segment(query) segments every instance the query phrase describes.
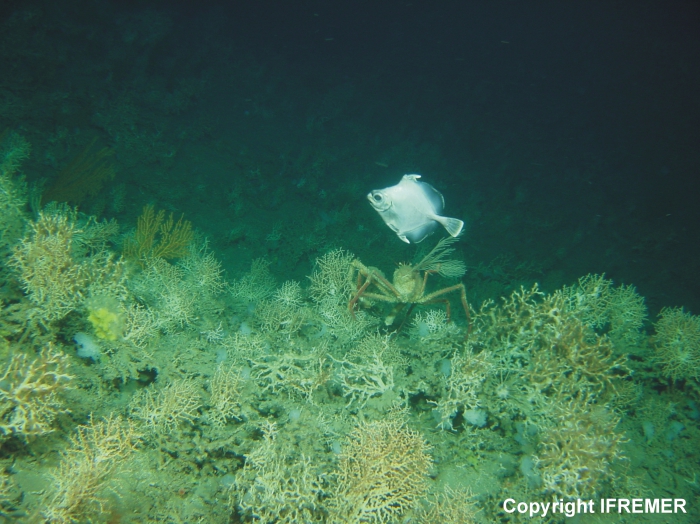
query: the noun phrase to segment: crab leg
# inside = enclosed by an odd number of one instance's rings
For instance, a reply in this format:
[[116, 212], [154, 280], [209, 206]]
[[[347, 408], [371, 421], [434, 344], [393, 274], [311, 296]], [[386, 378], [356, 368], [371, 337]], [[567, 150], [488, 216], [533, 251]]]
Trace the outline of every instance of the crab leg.
[[[405, 307], [406, 303], [397, 303], [392, 309], [390, 313], [385, 319], [385, 326], [391, 326], [394, 322], [397, 316], [401, 311]], [[411, 308], [412, 306], [415, 304], [411, 304]]]
[[409, 308], [404, 317], [399, 327], [396, 331], [397, 333], [401, 332], [407, 320], [410, 316], [415, 306], [415, 303], [411, 303]]
[[365, 283], [361, 286], [359, 286], [359, 272], [358, 275], [358, 290], [354, 297], [352, 298], [348, 304], [348, 310], [355, 319], [354, 308], [355, 304], [357, 303], [359, 299], [367, 288], [371, 282], [371, 277], [367, 277]]
[[[464, 284], [460, 283], [434, 292], [424, 297], [421, 303], [426, 303], [434, 301], [440, 296], [450, 292], [460, 290], [460, 297], [465, 314], [468, 328], [467, 333], [467, 338], [471, 331], [471, 320], [469, 310], [469, 308], [466, 297], [466, 292]], [[448, 319], [449, 317], [449, 308], [448, 310]]]
[[424, 272], [422, 284], [418, 294], [416, 295], [419, 297], [423, 296], [427, 283], [427, 281], [429, 274], [433, 274], [438, 272], [435, 270], [426, 270]]
[[401, 296], [400, 294], [393, 284], [386, 279], [383, 275], [379, 274], [375, 274], [374, 277], [385, 286], [385, 288], [396, 296], [396, 298], [400, 298]]

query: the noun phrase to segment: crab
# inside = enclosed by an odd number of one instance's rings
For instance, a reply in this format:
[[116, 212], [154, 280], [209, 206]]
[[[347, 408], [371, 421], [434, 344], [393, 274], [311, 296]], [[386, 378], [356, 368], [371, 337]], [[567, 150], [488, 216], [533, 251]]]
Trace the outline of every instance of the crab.
[[406, 305], [410, 305], [406, 318], [410, 315], [411, 311], [415, 305], [420, 305], [441, 302], [445, 304], [448, 323], [450, 320], [450, 304], [446, 296], [452, 293], [458, 293], [465, 313], [468, 329], [468, 334], [471, 322], [464, 283], [461, 283], [446, 287], [427, 294], [425, 292], [428, 275], [438, 273], [443, 274], [438, 264], [426, 269], [425, 259], [415, 265], [400, 263], [394, 273], [391, 283], [378, 268], [365, 266], [357, 259], [352, 261], [353, 273], [357, 271], [357, 290], [348, 304], [348, 308], [353, 317], [356, 305], [363, 299], [369, 299], [394, 304], [392, 311], [385, 319], [385, 325], [390, 326], [394, 324], [396, 317]]

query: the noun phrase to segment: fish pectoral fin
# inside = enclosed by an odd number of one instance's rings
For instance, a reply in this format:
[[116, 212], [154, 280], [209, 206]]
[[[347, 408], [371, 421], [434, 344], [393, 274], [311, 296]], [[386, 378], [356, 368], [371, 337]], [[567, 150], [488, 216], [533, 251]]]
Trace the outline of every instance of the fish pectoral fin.
[[459, 236], [462, 231], [464, 226], [464, 222], [458, 219], [446, 217], [439, 216], [435, 216], [434, 219], [442, 225], [453, 238]]
[[410, 244], [410, 242], [408, 238], [404, 235], [400, 234], [397, 233], [397, 236], [403, 241]]

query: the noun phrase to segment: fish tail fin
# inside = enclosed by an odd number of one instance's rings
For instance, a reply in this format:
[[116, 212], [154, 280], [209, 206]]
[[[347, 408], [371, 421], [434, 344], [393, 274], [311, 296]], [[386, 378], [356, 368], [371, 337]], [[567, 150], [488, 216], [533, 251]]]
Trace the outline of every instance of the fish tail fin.
[[436, 217], [437, 221], [443, 226], [452, 237], [458, 237], [462, 231], [464, 226], [464, 222], [458, 219], [445, 217]]

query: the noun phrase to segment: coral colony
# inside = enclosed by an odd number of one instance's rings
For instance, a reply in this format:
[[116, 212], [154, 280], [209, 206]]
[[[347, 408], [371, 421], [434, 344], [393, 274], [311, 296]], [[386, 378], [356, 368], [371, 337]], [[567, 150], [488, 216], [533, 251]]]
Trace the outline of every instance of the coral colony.
[[[0, 499], [3, 514], [56, 522], [100, 521], [100, 515], [134, 514], [137, 521], [171, 516], [189, 521], [224, 521], [234, 513], [241, 522], [446, 522], [463, 523], [512, 514], [539, 516], [585, 513], [686, 512], [684, 499], [651, 499], [643, 477], [626, 476], [632, 438], [680, 454], [686, 445], [680, 438], [698, 417], [697, 404], [643, 393], [651, 384], [697, 384], [700, 359], [700, 319], [679, 308], [663, 308], [650, 338], [643, 329], [647, 314], [644, 300], [632, 286], [617, 286], [603, 275], [589, 275], [552, 293], [524, 286], [500, 300], [466, 305], [463, 263], [453, 257], [452, 239], [442, 240], [419, 263], [398, 266], [414, 282], [408, 291], [395, 274], [394, 283], [347, 251], [333, 248], [318, 258], [307, 281], [275, 282], [266, 259], [255, 259], [246, 275], [227, 281], [214, 253], [186, 219], [148, 206], [119, 242], [120, 225], [82, 214], [68, 205], [47, 205], [33, 217], [24, 212], [28, 192], [18, 171], [29, 152], [28, 141], [13, 132], [3, 135], [1, 164], [2, 248], [10, 259], [2, 281], [15, 290], [2, 317], [3, 370], [0, 379], [0, 428], [3, 446], [27, 450], [3, 470]], [[627, 355], [648, 346], [653, 370]], [[450, 293], [457, 310], [466, 309], [456, 322], [449, 318]], [[476, 492], [480, 476], [492, 485], [490, 492]], [[32, 473], [41, 489], [29, 490], [25, 476]], [[427, 296], [428, 275], [439, 281]], [[640, 494], [638, 498], [619, 498], [618, 493]], [[402, 330], [395, 325], [397, 315], [404, 317]]]

